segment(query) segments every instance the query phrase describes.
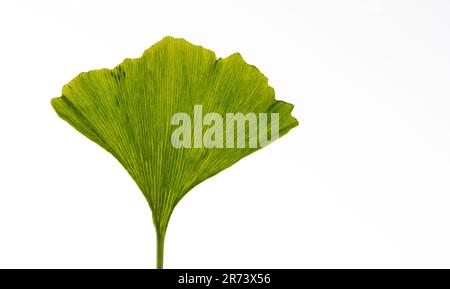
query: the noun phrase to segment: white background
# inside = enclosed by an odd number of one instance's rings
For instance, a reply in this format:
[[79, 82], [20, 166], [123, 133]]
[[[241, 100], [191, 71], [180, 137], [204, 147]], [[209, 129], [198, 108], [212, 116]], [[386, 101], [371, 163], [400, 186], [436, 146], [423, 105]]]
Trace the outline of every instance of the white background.
[[37, 268], [155, 268], [155, 236], [149, 208], [134, 182], [114, 158], [57, 117], [50, 105], [50, 98], [60, 96], [62, 86], [82, 71], [115, 66], [127, 57], [139, 57], [146, 48], [168, 34], [214, 50], [221, 58], [239, 50], [247, 62], [255, 65], [267, 75], [279, 98], [295, 104], [294, 114], [301, 122], [300, 126], [270, 146], [250, 156], [193, 189], [177, 206], [171, 220], [166, 239], [165, 267], [170, 268], [411, 268], [450, 267], [450, 1], [444, 1], [161, 1], [1, 1], [0, 9], [0, 267]]

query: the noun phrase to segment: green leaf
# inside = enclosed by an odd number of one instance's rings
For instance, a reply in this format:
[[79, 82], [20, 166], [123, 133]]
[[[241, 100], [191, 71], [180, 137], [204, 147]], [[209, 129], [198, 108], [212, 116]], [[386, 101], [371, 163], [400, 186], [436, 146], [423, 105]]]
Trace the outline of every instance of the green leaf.
[[[283, 135], [298, 124], [297, 120], [291, 116], [292, 105], [275, 99], [273, 90], [268, 84], [267, 78], [255, 67], [246, 63], [238, 53], [223, 59], [217, 59], [214, 52], [181, 39], [166, 37], [145, 51], [141, 57], [136, 59], [126, 59], [113, 69], [102, 69], [81, 73], [62, 88], [62, 96], [52, 99], [52, 104], [58, 115], [84, 135], [111, 153], [125, 168], [138, 185], [150, 205], [157, 234], [157, 267], [162, 269], [164, 239], [170, 217], [176, 205], [188, 191], [201, 182], [235, 163], [242, 158], [261, 148], [263, 146], [241, 148], [235, 147], [174, 147], [172, 140], [174, 131], [179, 127], [173, 124], [174, 115], [181, 112], [186, 113], [194, 123], [203, 119], [194, 113], [194, 106], [202, 105], [202, 116], [213, 112], [225, 117], [226, 113], [256, 113], [279, 113], [279, 136]], [[215, 137], [226, 139], [229, 134], [234, 134], [237, 138], [241, 132], [236, 124], [216, 131]], [[199, 131], [184, 135], [186, 143], [196, 144], [195, 136], [206, 133], [208, 126], [201, 125]], [[245, 137], [246, 144], [254, 141], [264, 132], [250, 133], [248, 122], [244, 128], [249, 132]], [[268, 135], [272, 130], [272, 124], [268, 121]]]

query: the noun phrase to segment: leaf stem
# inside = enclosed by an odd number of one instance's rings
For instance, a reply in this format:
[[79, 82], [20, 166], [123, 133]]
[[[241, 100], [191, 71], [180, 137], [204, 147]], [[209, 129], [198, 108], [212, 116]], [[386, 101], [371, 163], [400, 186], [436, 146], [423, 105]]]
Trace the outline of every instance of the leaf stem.
[[164, 251], [164, 247], [165, 231], [161, 230], [157, 230], [157, 256], [156, 265], [157, 269], [163, 269]]

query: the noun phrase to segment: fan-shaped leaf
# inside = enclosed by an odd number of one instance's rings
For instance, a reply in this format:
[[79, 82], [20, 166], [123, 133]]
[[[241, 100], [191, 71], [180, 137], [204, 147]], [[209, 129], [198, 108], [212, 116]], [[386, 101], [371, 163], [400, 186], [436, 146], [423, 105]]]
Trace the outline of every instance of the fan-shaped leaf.
[[[223, 59], [216, 59], [214, 52], [180, 39], [166, 37], [145, 51], [140, 59], [127, 59], [113, 69], [102, 69], [82, 73], [63, 87], [62, 96], [52, 99], [52, 104], [58, 115], [87, 137], [107, 150], [122, 164], [138, 185], [151, 207], [158, 240], [158, 268], [162, 268], [162, 259], [164, 238], [171, 213], [183, 196], [196, 185], [265, 145], [260, 143], [255, 147], [237, 147], [237, 143], [246, 144], [255, 143], [265, 131], [250, 132], [250, 123], [240, 129], [235, 121], [232, 126], [222, 123], [222, 130], [218, 125], [217, 115], [226, 118], [227, 113], [265, 115], [277, 114], [278, 120], [277, 127], [267, 120], [267, 135], [278, 128], [279, 136], [283, 135], [299, 123], [291, 115], [292, 105], [275, 99], [273, 90], [268, 84], [267, 78], [256, 68], [246, 63], [238, 53]], [[235, 146], [220, 145], [220, 139], [229, 141], [232, 135]], [[203, 143], [213, 135], [215, 136], [212, 148]], [[192, 130], [180, 128], [183, 120], [190, 123]], [[184, 134], [184, 140], [173, 136], [177, 129]], [[206, 120], [218, 130], [208, 131], [208, 125], [202, 124]], [[182, 112], [180, 120], [173, 116]], [[248, 131], [244, 138], [239, 140], [239, 136]]]

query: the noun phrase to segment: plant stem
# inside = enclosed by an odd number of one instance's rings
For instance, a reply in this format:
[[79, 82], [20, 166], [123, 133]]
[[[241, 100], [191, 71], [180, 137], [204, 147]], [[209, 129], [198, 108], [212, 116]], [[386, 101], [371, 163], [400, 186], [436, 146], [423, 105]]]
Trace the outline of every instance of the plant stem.
[[172, 211], [174, 206], [168, 208], [164, 208], [164, 210], [160, 210], [156, 213], [153, 212], [157, 211], [152, 209], [153, 222], [156, 232], [156, 269], [163, 269], [164, 257], [164, 244], [167, 228]]
[[161, 231], [157, 230], [157, 261], [156, 265], [157, 269], [163, 269], [164, 250], [164, 243], [165, 235], [165, 231]]

